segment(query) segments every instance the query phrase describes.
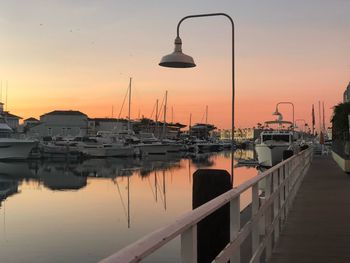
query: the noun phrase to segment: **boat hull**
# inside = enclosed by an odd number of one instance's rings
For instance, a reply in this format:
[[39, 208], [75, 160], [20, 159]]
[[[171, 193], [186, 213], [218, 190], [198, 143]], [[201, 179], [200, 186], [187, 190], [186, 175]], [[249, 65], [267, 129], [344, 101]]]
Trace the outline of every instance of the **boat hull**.
[[30, 153], [33, 148], [37, 145], [36, 141], [25, 140], [9, 139], [0, 139], [0, 159], [3, 160], [21, 160], [28, 159]]
[[136, 153], [132, 147], [85, 147], [85, 148], [81, 150], [84, 154], [93, 157], [127, 157], [132, 156]]
[[170, 145], [164, 144], [145, 144], [141, 145], [137, 145], [137, 147], [140, 151], [141, 155], [145, 155], [160, 154], [165, 154], [170, 150], [168, 149], [172, 149], [168, 146]]
[[283, 160], [283, 152], [289, 148], [289, 145], [274, 145], [272, 146], [264, 144], [257, 144], [255, 147], [256, 153], [257, 151], [258, 161], [259, 165], [267, 167], [271, 167], [277, 164]]

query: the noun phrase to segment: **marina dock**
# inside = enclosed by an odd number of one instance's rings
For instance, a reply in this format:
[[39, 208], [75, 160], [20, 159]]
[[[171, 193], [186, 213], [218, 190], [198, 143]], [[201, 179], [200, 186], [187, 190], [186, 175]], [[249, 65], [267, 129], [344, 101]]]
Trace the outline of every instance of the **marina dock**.
[[[350, 198], [349, 200], [350, 178], [338, 166], [330, 155], [320, 155], [312, 156], [312, 149], [309, 149], [279, 164], [240, 186], [216, 198], [197, 209], [180, 218], [170, 225], [158, 230], [102, 261], [106, 263], [119, 262], [138, 262], [176, 236], [181, 235], [181, 254], [182, 262], [197, 262], [197, 224], [202, 220], [225, 204], [230, 203], [230, 241], [222, 250], [212, 262], [267, 262], [275, 263], [296, 262], [350, 262], [350, 253], [348, 249], [348, 242], [350, 238], [350, 209]], [[251, 215], [249, 221], [239, 219], [238, 203], [240, 194], [250, 188], [252, 192]], [[265, 182], [264, 196], [260, 195], [258, 189], [258, 182]], [[241, 251], [247, 248], [247, 242], [251, 244], [249, 249], [251, 253]]]
[[337, 164], [333, 161], [331, 156], [315, 156], [309, 171], [306, 175], [297, 194], [284, 228], [281, 233], [279, 241], [272, 255], [270, 262], [275, 263], [300, 262], [350, 262], [350, 253], [349, 249], [350, 233], [350, 201], [349, 197], [350, 183], [350, 177], [340, 169]]

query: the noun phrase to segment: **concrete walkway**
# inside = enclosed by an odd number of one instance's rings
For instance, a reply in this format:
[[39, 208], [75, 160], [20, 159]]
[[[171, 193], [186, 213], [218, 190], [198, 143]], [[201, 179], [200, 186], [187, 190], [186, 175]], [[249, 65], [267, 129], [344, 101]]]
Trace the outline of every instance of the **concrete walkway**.
[[316, 262], [339, 263], [343, 262], [350, 263], [350, 177], [340, 169], [330, 156], [324, 157], [315, 156], [309, 171], [304, 180], [298, 192], [284, 228], [282, 232], [278, 243], [271, 258], [270, 263], [283, 263], [288, 262], [293, 263]]

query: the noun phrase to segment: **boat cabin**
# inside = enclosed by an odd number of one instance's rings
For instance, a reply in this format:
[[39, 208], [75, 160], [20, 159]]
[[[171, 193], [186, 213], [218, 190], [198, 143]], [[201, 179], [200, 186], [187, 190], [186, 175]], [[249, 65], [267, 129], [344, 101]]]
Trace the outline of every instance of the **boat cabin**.
[[293, 133], [289, 131], [263, 131], [261, 134], [261, 142], [272, 141], [277, 142], [281, 142], [292, 143], [293, 139]]
[[4, 119], [0, 117], [0, 138], [9, 138], [11, 135], [13, 131], [8, 125]]

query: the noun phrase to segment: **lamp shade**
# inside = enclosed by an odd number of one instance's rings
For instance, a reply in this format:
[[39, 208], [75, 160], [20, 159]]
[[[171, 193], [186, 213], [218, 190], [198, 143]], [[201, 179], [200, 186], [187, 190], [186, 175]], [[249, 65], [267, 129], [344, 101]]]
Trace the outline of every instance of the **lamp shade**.
[[163, 56], [159, 64], [159, 66], [175, 68], [188, 68], [195, 67], [196, 65], [192, 57], [187, 55], [182, 52], [182, 42], [181, 40], [178, 36], [175, 40], [175, 48], [174, 52], [165, 56]]
[[274, 115], [281, 115], [281, 114], [277, 109], [271, 114]]
[[185, 54], [181, 52], [174, 51], [174, 52], [165, 56], [163, 56], [159, 64], [159, 66], [175, 68], [188, 68], [195, 67], [196, 65], [192, 57]]

